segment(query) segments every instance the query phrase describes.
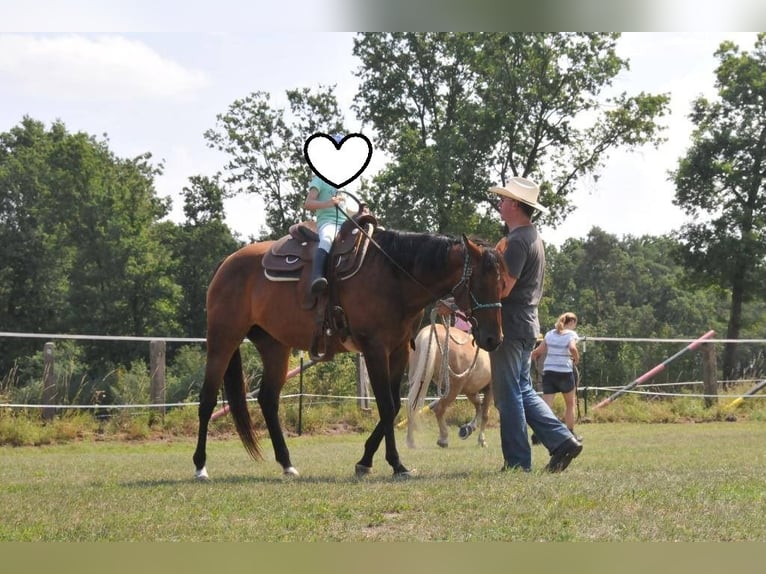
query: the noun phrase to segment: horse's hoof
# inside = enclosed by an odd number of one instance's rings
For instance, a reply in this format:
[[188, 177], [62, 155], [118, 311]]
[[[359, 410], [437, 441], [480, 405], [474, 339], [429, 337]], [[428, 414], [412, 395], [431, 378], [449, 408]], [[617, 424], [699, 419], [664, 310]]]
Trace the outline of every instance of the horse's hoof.
[[202, 467], [201, 469], [195, 470], [195, 479], [199, 481], [207, 481], [209, 478], [206, 468], [207, 467]]
[[355, 476], [358, 478], [362, 478], [372, 473], [372, 467], [368, 467], [360, 464], [355, 464]]
[[442, 448], [447, 448], [448, 446], [448, 441], [437, 440], [437, 445]]
[[417, 469], [413, 469], [409, 470], [405, 470], [397, 472], [395, 471], [393, 475], [394, 480], [407, 480], [416, 476], [417, 476]]
[[283, 469], [283, 476], [288, 477], [299, 477], [300, 475], [296, 468], [291, 466]]
[[482, 448], [486, 448], [487, 446], [487, 442], [482, 440], [483, 441], [479, 441], [479, 446]]
[[472, 433], [474, 429], [470, 426], [468, 425], [464, 425], [459, 428], [459, 438], [464, 440], [468, 438]]
[[411, 449], [415, 449], [416, 447], [414, 441], [407, 440], [406, 442], [406, 446]]

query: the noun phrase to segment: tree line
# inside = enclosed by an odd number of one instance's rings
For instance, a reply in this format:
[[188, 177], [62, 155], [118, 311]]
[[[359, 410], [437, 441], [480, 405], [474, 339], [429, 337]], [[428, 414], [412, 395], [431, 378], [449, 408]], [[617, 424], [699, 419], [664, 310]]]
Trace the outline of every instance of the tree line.
[[[305, 137], [317, 131], [344, 132], [346, 120], [330, 85], [288, 90], [286, 108], [272, 106], [269, 93], [255, 91], [232, 103], [203, 135], [209, 146], [224, 151], [230, 160], [217, 174], [192, 174], [182, 191], [185, 221], [169, 222], [170, 199], [157, 197], [153, 179], [164, 169], [149, 152], [134, 158], [117, 158], [105, 137], [69, 132], [61, 119], [48, 126], [28, 116], [0, 137], [0, 326], [7, 331], [114, 335], [204, 337], [206, 285], [219, 260], [243, 244], [225, 223], [223, 199], [238, 193], [255, 193], [265, 198], [266, 223], [254, 239], [280, 238], [292, 222], [309, 218], [302, 206], [310, 173], [301, 153]], [[451, 234], [465, 233], [496, 242], [503, 233], [488, 186], [514, 176], [527, 176], [541, 183], [543, 201], [552, 213], [537, 222], [543, 232], [562, 222], [574, 207], [569, 197], [582, 177], [595, 177], [611, 151], [661, 143], [668, 94], [612, 94], [608, 88], [629, 63], [616, 55], [617, 34], [358, 34], [354, 43], [360, 87], [352, 108], [390, 160], [376, 175], [362, 179], [359, 194], [386, 227]], [[726, 42], [717, 50], [716, 100], [697, 99], [690, 116], [696, 127], [686, 155], [671, 176], [676, 186], [675, 202], [690, 214], [690, 223], [674, 233], [659, 237], [615, 237], [594, 226], [587, 236], [547, 248], [548, 268], [541, 318], [543, 329], [552, 326], [558, 313], [569, 310], [580, 315], [580, 331], [593, 336], [692, 338], [712, 328], [732, 339], [763, 336], [766, 260], [766, 134], [766, 35], [760, 34], [752, 53]], [[640, 352], [626, 345], [592, 347], [592, 367], [623, 383], [662, 360], [658, 352]], [[136, 346], [94, 343], [81, 345], [79, 360], [90, 367], [89, 381], [104, 381], [136, 359]], [[0, 376], [19, 371], [19, 361], [40, 351], [34, 342], [0, 338]], [[760, 350], [728, 345], [723, 362], [723, 378], [733, 378], [758, 364]], [[32, 374], [14, 379], [22, 386]]]

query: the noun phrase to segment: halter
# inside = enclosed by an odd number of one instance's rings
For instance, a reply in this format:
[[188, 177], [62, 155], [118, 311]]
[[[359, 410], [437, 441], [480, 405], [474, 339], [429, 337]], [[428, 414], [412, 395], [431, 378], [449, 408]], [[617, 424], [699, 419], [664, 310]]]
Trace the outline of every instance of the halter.
[[470, 264], [469, 249], [463, 238], [464, 256], [464, 263], [462, 275], [457, 284], [449, 291], [457, 303], [457, 291], [460, 287], [465, 285], [469, 295], [471, 305], [466, 315], [466, 320], [469, 321], [474, 329], [478, 326], [477, 322], [473, 316], [474, 312], [482, 309], [491, 308], [501, 308], [502, 304], [499, 301], [494, 303], [480, 303], [470, 288], [470, 282], [472, 271]]

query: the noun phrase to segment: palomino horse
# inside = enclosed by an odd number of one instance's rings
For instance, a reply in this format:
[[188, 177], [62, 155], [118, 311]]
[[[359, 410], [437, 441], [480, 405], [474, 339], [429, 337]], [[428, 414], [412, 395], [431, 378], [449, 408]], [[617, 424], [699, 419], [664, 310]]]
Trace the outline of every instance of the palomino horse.
[[[385, 438], [385, 460], [391, 465], [395, 477], [407, 477], [410, 473], [400, 460], [395, 441], [394, 420], [400, 408], [400, 387], [408, 358], [410, 341], [427, 304], [451, 293], [462, 312], [469, 318], [477, 345], [491, 351], [503, 341], [499, 302], [504, 265], [498, 251], [463, 238], [375, 229], [365, 259], [358, 272], [341, 281], [330, 282], [330, 303], [345, 312], [345, 328], [326, 337], [324, 357], [341, 351], [363, 352], [380, 419], [365, 443], [363, 454], [355, 469], [358, 477], [371, 473], [374, 453]], [[193, 457], [197, 478], [206, 480], [206, 442], [208, 426], [222, 382], [238, 434], [247, 452], [256, 460], [262, 456], [247, 404], [239, 347], [244, 338], [251, 340], [261, 356], [263, 369], [258, 401], [272, 442], [275, 456], [285, 475], [297, 476], [283, 434], [278, 415], [280, 393], [285, 381], [291, 349], [313, 349], [317, 311], [306, 308], [307, 287], [305, 282], [272, 281], [265, 275], [262, 260], [274, 242], [251, 243], [226, 258], [213, 276], [207, 292], [207, 361], [204, 382], [200, 392], [198, 443]]]
[[[409, 390], [407, 406], [407, 446], [415, 448], [414, 433], [417, 413], [427, 410], [434, 411], [439, 427], [439, 437], [436, 443], [442, 447], [448, 447], [448, 428], [444, 418], [447, 409], [462, 392], [475, 407], [475, 415], [473, 420], [460, 428], [459, 437], [465, 439], [479, 426], [478, 444], [486, 447], [485, 432], [489, 407], [492, 401], [491, 371], [488, 353], [472, 344], [472, 336], [455, 328], [447, 329], [442, 323], [435, 321], [432, 314], [432, 325], [422, 328], [414, 339], [414, 350], [409, 359]], [[432, 380], [436, 385], [441, 397], [424, 409], [425, 396]], [[484, 391], [483, 401], [479, 394]]]

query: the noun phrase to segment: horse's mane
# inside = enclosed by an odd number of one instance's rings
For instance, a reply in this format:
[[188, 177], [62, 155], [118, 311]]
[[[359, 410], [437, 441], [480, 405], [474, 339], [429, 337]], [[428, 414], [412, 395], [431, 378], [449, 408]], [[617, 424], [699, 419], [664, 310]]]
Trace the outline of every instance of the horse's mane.
[[435, 234], [376, 229], [373, 237], [384, 252], [406, 271], [411, 272], [416, 269], [421, 270], [426, 273], [442, 272], [447, 263], [450, 250], [454, 245], [459, 244], [461, 240], [453, 237]]
[[[383, 251], [407, 272], [411, 272], [416, 269], [431, 273], [443, 270], [447, 262], [449, 251], [455, 245], [461, 243], [461, 239], [450, 236], [435, 234], [376, 229], [373, 237]], [[490, 243], [480, 238], [471, 237], [471, 240], [482, 248], [481, 264], [483, 273], [499, 269], [506, 270], [505, 261], [498, 250]]]

